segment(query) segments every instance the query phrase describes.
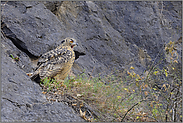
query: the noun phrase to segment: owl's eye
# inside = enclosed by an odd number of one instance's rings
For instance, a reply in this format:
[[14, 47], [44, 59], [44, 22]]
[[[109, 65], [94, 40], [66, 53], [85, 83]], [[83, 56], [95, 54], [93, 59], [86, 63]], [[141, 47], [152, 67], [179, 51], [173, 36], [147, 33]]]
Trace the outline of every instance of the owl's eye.
[[70, 43], [73, 43], [75, 41], [71, 40], [70, 39]]

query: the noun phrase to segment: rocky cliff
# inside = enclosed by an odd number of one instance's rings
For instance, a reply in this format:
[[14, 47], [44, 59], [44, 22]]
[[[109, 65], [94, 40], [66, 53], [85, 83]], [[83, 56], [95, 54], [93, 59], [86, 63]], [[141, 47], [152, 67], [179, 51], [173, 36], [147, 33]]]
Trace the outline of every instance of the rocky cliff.
[[[165, 57], [164, 45], [171, 41], [178, 41], [182, 35], [182, 2], [132, 2], [118, 1], [110, 2], [102, 1], [94, 2], [90, 1], [74, 2], [69, 1], [55, 2], [17, 2], [1, 2], [1, 30], [2, 64], [2, 94], [1, 117], [2, 121], [52, 121], [56, 122], [63, 121], [83, 121], [78, 116], [72, 113], [72, 109], [61, 103], [48, 103], [42, 93], [40, 87], [26, 76], [25, 72], [31, 72], [34, 67], [34, 63], [40, 55], [58, 46], [64, 37], [73, 37], [78, 41], [79, 45], [75, 50], [77, 57], [72, 70], [74, 74], [79, 74], [83, 72], [94, 76], [100, 73], [105, 75], [117, 70], [122, 73], [125, 69], [129, 69], [131, 65], [135, 68], [134, 70], [140, 74], [143, 73], [152, 62], [157, 62], [161, 57]], [[182, 40], [178, 44], [178, 52], [181, 57], [181, 50]], [[182, 61], [180, 56], [178, 62], [181, 67]], [[18, 62], [11, 57], [19, 58]], [[158, 56], [161, 52], [162, 56]]]

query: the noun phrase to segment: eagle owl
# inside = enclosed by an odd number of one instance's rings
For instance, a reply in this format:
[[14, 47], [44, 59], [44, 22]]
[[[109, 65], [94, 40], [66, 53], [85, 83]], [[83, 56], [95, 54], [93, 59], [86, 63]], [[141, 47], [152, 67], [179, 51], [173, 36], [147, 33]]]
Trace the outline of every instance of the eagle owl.
[[36, 68], [31, 76], [31, 79], [34, 80], [39, 76], [41, 80], [47, 77], [52, 78], [54, 78], [58, 80], [64, 80], [67, 76], [70, 71], [72, 66], [75, 59], [75, 54], [73, 50], [74, 47], [78, 45], [78, 44], [75, 39], [71, 38], [65, 38], [57, 48], [45, 53], [40, 57]]

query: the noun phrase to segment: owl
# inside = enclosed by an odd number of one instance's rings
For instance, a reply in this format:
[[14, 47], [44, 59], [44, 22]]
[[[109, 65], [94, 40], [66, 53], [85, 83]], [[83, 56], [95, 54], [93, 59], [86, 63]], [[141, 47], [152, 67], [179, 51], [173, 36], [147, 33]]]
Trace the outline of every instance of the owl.
[[34, 80], [38, 77], [40, 77], [40, 79], [43, 79], [47, 77], [50, 78], [54, 78], [58, 80], [64, 80], [67, 76], [69, 72], [70, 72], [75, 59], [75, 54], [73, 50], [74, 47], [77, 46], [78, 46], [78, 44], [75, 39], [71, 38], [65, 38], [57, 48], [43, 54], [39, 59], [37, 63], [37, 66], [33, 73], [32, 72], [31, 79]]

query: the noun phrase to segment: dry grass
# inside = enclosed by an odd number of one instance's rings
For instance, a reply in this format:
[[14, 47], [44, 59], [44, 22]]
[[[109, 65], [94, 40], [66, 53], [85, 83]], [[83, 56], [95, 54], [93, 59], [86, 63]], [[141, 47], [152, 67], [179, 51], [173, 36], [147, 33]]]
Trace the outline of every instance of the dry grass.
[[[182, 80], [181, 75], [182, 71], [177, 67], [178, 61], [177, 63], [178, 57], [176, 51], [173, 50], [174, 44], [175, 43], [171, 42], [163, 49], [166, 50], [168, 55], [172, 56], [171, 61], [168, 65], [160, 69], [159, 65], [163, 64], [165, 60], [163, 58], [157, 63], [152, 65], [149, 69], [148, 74], [144, 75], [140, 75], [134, 72], [134, 67], [132, 66], [127, 70], [125, 71], [126, 75], [122, 77], [112, 75], [108, 75], [102, 78], [100, 77], [94, 77], [85, 75], [84, 73], [75, 77], [67, 77], [63, 83], [59, 84], [56, 82], [49, 83], [48, 81], [44, 81], [46, 87], [47, 86], [48, 91], [52, 89], [53, 85], [56, 88], [64, 87], [63, 93], [66, 93], [80, 100], [82, 100], [90, 106], [98, 113], [98, 117], [91, 121], [99, 122], [121, 122], [119, 121], [128, 122], [161, 122], [182, 121], [182, 84]], [[173, 58], [172, 52], [177, 56]]]

